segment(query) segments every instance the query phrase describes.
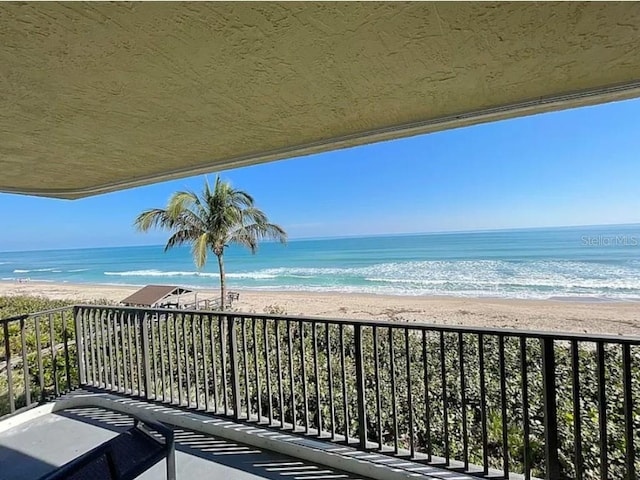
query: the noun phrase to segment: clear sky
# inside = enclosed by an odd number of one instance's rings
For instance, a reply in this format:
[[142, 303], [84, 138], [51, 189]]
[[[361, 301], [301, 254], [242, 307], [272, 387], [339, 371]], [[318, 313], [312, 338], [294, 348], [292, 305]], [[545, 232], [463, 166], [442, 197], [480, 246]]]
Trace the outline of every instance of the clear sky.
[[[222, 172], [222, 177], [254, 196], [259, 207], [265, 210], [273, 222], [281, 224], [293, 238], [551, 226], [640, 223], [640, 99], [486, 124]], [[203, 177], [193, 177], [79, 200], [69, 201], [0, 194], [0, 251], [147, 244], [161, 244], [167, 237], [165, 233], [138, 234], [132, 226], [134, 218], [144, 209], [164, 206], [172, 192], [182, 189], [200, 190]]]

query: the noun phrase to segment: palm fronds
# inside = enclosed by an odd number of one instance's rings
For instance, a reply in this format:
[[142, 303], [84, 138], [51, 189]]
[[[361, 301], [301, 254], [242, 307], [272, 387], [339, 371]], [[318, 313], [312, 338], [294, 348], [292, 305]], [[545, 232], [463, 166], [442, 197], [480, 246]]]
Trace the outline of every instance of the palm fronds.
[[186, 191], [179, 191], [172, 195], [165, 209], [151, 209], [143, 212], [136, 218], [134, 225], [139, 231], [146, 232], [154, 228], [171, 231], [172, 234], [166, 244], [165, 251], [180, 245], [191, 244], [194, 263], [199, 270], [205, 267], [209, 250], [213, 252], [218, 258], [221, 288], [221, 305], [224, 309], [225, 297], [225, 281], [223, 257], [225, 247], [231, 244], [236, 244], [247, 248], [254, 254], [261, 240], [275, 240], [286, 244], [287, 235], [284, 229], [278, 225], [270, 223], [266, 214], [255, 206], [253, 197], [247, 193], [233, 188], [230, 183], [223, 181], [217, 176], [213, 190], [206, 178], [202, 194]]

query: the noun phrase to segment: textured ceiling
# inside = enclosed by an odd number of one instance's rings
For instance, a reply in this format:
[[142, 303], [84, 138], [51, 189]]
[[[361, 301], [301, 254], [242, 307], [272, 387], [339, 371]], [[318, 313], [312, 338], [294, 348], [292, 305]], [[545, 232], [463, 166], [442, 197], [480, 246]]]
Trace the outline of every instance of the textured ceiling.
[[519, 115], [638, 96], [640, 92], [640, 3], [524, 3], [199, 3], [45, 3], [0, 3], [0, 191], [73, 198], [194, 174]]

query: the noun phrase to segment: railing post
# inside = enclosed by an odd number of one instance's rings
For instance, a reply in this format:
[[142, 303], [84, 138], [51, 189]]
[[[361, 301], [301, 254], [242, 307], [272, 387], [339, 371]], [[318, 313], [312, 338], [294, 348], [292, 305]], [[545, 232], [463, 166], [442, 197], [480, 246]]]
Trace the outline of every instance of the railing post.
[[230, 359], [230, 367], [232, 394], [232, 403], [234, 411], [234, 419], [238, 420], [240, 417], [241, 404], [240, 391], [240, 383], [238, 365], [237, 337], [236, 322], [236, 318], [232, 316], [227, 316], [228, 332], [228, 339]]
[[4, 343], [5, 350], [6, 372], [7, 380], [8, 396], [10, 408], [10, 412], [13, 413], [15, 410], [15, 402], [13, 388], [12, 371], [13, 367], [12, 366], [11, 353], [9, 332], [8, 325], [8, 321], [5, 320], [3, 323], [3, 327]]
[[637, 478], [635, 465], [634, 430], [633, 405], [632, 378], [632, 361], [630, 345], [625, 343], [623, 346], [623, 406], [625, 429], [625, 460], [627, 472], [627, 479], [632, 479]]
[[73, 307], [74, 317], [74, 322], [77, 357], [79, 382], [79, 386], [86, 385], [86, 377], [84, 353], [84, 344], [83, 331], [81, 327], [82, 319], [82, 308], [75, 306]]
[[365, 378], [363, 364], [362, 337], [362, 325], [354, 325], [355, 352], [356, 370], [356, 385], [357, 393], [358, 415], [358, 424], [359, 446], [360, 449], [365, 449], [367, 444], [367, 431], [366, 410], [365, 387]]
[[556, 397], [556, 374], [554, 342], [552, 338], [545, 338], [541, 340], [542, 346], [542, 360], [543, 394], [544, 422], [546, 476], [546, 480], [556, 480], [560, 479], [560, 467], [558, 449], [559, 451], [557, 412]]
[[141, 314], [143, 315], [138, 314], [138, 320], [141, 324], [141, 329], [142, 357], [144, 373], [145, 397], [147, 400], [151, 398], [151, 393], [152, 389], [151, 382], [150, 357], [149, 340], [149, 328], [148, 321], [151, 317], [146, 313]]

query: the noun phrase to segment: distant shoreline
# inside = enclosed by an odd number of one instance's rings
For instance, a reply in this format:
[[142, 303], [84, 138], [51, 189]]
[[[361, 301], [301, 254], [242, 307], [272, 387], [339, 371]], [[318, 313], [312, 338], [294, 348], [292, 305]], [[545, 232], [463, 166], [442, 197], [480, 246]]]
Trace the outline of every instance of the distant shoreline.
[[[640, 335], [640, 317], [638, 301], [604, 301], [551, 299], [547, 300], [530, 299], [405, 296], [351, 293], [283, 291], [259, 291], [239, 289], [241, 299], [233, 306], [239, 311], [250, 313], [264, 313], [275, 309], [286, 314], [330, 318], [348, 318], [415, 321], [426, 323], [506, 328], [546, 331], [570, 331], [582, 333], [598, 333]], [[100, 300], [118, 302], [139, 288], [135, 286], [35, 282], [20, 283], [13, 281], [0, 281], [0, 296], [27, 295], [84, 302]], [[198, 290], [199, 298], [216, 298], [218, 292], [215, 288]]]

